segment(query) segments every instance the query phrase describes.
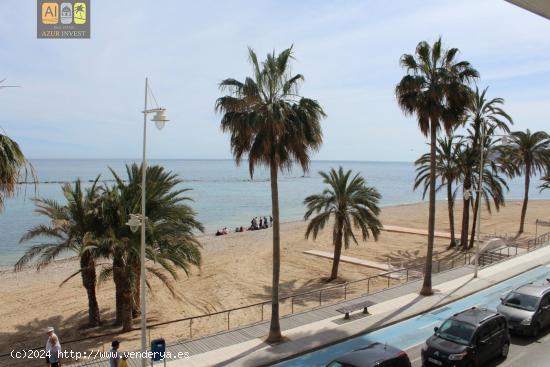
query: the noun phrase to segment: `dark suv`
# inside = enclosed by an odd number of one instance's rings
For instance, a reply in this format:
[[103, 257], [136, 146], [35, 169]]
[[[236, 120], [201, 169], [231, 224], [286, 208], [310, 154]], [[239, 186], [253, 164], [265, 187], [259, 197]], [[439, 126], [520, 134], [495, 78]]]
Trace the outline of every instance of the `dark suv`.
[[364, 348], [358, 349], [343, 355], [330, 363], [326, 367], [411, 367], [410, 361], [406, 353], [399, 349], [385, 344], [378, 343], [374, 343]]
[[489, 361], [497, 357], [506, 358], [509, 350], [510, 340], [506, 318], [498, 312], [475, 307], [453, 315], [438, 328], [434, 328], [435, 332], [426, 342], [422, 349], [422, 358], [423, 366], [448, 367], [460, 367], [483, 366]]
[[529, 283], [507, 294], [506, 297], [501, 299], [501, 304], [496, 309], [507, 318], [510, 330], [517, 333], [530, 335], [537, 337], [541, 329], [550, 325], [550, 284], [548, 283], [537, 285], [538, 284]]

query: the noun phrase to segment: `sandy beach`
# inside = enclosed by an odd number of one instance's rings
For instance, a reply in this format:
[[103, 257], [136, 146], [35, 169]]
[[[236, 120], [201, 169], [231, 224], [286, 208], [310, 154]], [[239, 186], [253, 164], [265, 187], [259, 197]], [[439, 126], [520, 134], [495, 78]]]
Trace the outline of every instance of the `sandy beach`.
[[[183, 274], [174, 283], [178, 296], [174, 298], [154, 280], [155, 292], [148, 294], [149, 323], [167, 321], [241, 306], [269, 299], [271, 279], [271, 229], [231, 234], [219, 237], [207, 235], [200, 238], [203, 244], [203, 265], [188, 277]], [[56, 262], [39, 273], [31, 267], [15, 274], [11, 268], [1, 268], [2, 289], [0, 322], [3, 326], [0, 332], [0, 353], [7, 353], [13, 348], [41, 346], [45, 341], [44, 329], [50, 325], [56, 328], [62, 341], [118, 330], [109, 326], [114, 317], [114, 287], [111, 280], [99, 285], [98, 298], [105, 326], [95, 330], [82, 330], [81, 326], [86, 322], [87, 301], [80, 277], [76, 277], [60, 288], [59, 283], [79, 268], [74, 260], [68, 259]], [[281, 296], [326, 286], [322, 280], [330, 271], [331, 260], [303, 254], [303, 251], [313, 249], [332, 252], [330, 227], [315, 241], [304, 239], [306, 222], [298, 221], [283, 224], [281, 231], [282, 241]], [[385, 263], [390, 259], [395, 264], [425, 256], [427, 236], [389, 232], [383, 232], [377, 243], [372, 239], [344, 251], [343, 255]], [[427, 228], [428, 204], [424, 202], [416, 204], [384, 207], [381, 216], [383, 224], [423, 229]], [[482, 234], [514, 234], [517, 230], [522, 202], [510, 201], [498, 213], [483, 212]], [[535, 236], [535, 219], [550, 219], [550, 202], [533, 200], [529, 203], [524, 238]], [[378, 274], [380, 270], [342, 262], [340, 268], [341, 281], [359, 279]], [[188, 337], [189, 323], [181, 323], [153, 331], [151, 337], [163, 336], [169, 343]], [[219, 320], [210, 320], [208, 325], [198, 322], [193, 325], [194, 337], [224, 329], [227, 325], [222, 316]], [[98, 349], [107, 348], [112, 336], [64, 346], [74, 350]], [[446, 203], [438, 201], [436, 231], [449, 231]], [[232, 324], [245, 323], [258, 315], [259, 310], [232, 314]], [[138, 333], [134, 332], [119, 337], [125, 350], [137, 347]], [[438, 237], [435, 251], [446, 257], [452, 252], [446, 251], [449, 240]], [[456, 227], [460, 226], [461, 208], [456, 208]], [[550, 228], [539, 228], [539, 234], [550, 230]]]

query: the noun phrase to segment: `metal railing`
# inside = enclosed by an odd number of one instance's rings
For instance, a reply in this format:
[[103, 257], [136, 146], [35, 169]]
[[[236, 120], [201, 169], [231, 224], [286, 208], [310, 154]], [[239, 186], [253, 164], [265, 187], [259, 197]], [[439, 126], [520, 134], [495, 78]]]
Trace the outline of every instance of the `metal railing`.
[[[300, 293], [293, 294], [279, 298], [280, 314], [282, 316], [315, 309], [328, 304], [333, 304], [344, 300], [356, 298], [374, 293], [420, 279], [424, 276], [425, 264], [409, 265], [405, 267], [364, 278]], [[270, 318], [270, 309], [271, 299], [251, 304], [206, 314], [182, 318], [163, 322], [148, 324], [149, 340], [155, 331], [167, 326], [177, 324], [185, 324], [180, 330], [187, 329], [186, 335], [182, 335], [180, 339], [171, 345], [178, 344], [200, 336], [204, 336], [262, 322]], [[471, 264], [475, 257], [474, 253], [457, 251], [449, 256], [433, 260], [431, 272], [435, 274]], [[520, 252], [517, 244], [480, 254], [480, 266], [484, 267], [517, 256]], [[64, 346], [93, 340], [101, 340], [106, 343], [108, 337], [118, 337], [139, 331], [139, 327], [126, 332], [115, 332], [92, 335], [71, 340], [63, 340]], [[529, 252], [546, 245], [550, 242], [550, 233], [546, 233], [527, 242], [527, 247], [524, 251]], [[216, 328], [200, 325], [202, 321], [215, 320]], [[43, 348], [43, 345], [31, 348], [23, 348], [27, 350], [38, 350]], [[0, 353], [0, 358], [9, 357], [10, 353]], [[443, 253], [435, 253], [433, 257], [437, 257]], [[416, 262], [422, 261], [421, 257]]]
[[527, 250], [530, 251], [531, 247], [535, 249], [545, 245], [549, 243], [550, 241], [550, 232], [546, 233], [527, 241]]

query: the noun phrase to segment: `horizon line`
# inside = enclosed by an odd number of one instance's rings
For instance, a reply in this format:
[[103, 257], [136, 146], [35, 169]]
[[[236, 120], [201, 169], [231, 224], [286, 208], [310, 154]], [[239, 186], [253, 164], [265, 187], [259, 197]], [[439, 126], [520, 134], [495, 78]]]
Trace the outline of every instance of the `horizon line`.
[[[414, 163], [414, 161], [394, 160], [389, 160], [385, 161], [381, 160], [361, 160], [339, 159], [314, 159], [310, 162], [338, 162], [361, 163]], [[30, 161], [61, 160], [71, 161], [86, 160], [110, 160], [125, 161], [123, 160], [141, 161], [143, 158], [26, 158]], [[231, 158], [147, 158], [147, 161], [163, 161], [161, 160], [170, 161], [235, 161]], [[242, 161], [248, 161], [248, 159], [242, 159]]]

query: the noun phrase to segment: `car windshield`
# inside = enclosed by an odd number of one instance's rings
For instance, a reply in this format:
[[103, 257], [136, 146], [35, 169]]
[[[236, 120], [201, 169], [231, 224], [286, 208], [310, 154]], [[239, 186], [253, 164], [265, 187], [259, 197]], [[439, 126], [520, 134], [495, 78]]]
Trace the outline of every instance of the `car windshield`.
[[511, 292], [504, 298], [503, 303], [508, 306], [529, 311], [535, 311], [539, 300], [539, 298], [534, 296], [528, 295], [523, 294], [515, 292]]
[[465, 345], [469, 345], [473, 335], [475, 331], [475, 327], [471, 324], [451, 319], [447, 319], [441, 326], [437, 331], [436, 335], [442, 338], [456, 343]]

